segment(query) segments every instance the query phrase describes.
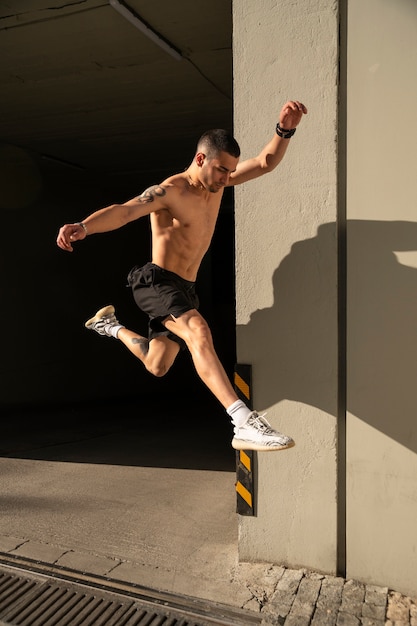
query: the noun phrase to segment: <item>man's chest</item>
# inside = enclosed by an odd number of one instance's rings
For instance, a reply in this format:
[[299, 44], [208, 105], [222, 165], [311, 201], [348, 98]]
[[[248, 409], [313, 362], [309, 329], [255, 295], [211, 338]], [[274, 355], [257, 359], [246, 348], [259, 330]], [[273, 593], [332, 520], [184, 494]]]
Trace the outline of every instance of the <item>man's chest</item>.
[[176, 207], [167, 210], [159, 211], [154, 215], [155, 222], [160, 227], [174, 228], [176, 230], [184, 231], [184, 233], [191, 233], [197, 237], [199, 236], [204, 237], [212, 232], [216, 223], [221, 202], [216, 200], [208, 202], [195, 202], [192, 204]]

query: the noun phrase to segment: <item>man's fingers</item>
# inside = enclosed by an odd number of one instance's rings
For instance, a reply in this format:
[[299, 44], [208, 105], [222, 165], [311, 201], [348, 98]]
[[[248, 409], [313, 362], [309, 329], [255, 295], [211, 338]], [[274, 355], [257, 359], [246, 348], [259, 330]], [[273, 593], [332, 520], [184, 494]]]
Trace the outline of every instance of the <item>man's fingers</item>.
[[293, 109], [295, 111], [300, 111], [304, 113], [307, 113], [307, 109], [304, 104], [298, 101], [290, 101], [292, 102], [288, 103], [289, 107]]
[[73, 251], [73, 248], [71, 244], [62, 238], [59, 238], [57, 241], [57, 245], [62, 249], [68, 251]]
[[61, 249], [72, 252], [73, 248], [71, 244], [72, 241], [76, 241], [78, 239], [77, 234], [77, 228], [65, 226], [60, 229], [57, 239], [57, 244]]
[[285, 112], [291, 110], [296, 112], [299, 111], [303, 113], [307, 113], [307, 109], [304, 104], [298, 101], [290, 101], [284, 105], [284, 110]]
[[300, 122], [303, 114], [307, 114], [307, 109], [304, 104], [299, 101], [288, 101], [284, 106], [281, 112], [280, 118], [280, 122], [291, 127], [296, 127]]

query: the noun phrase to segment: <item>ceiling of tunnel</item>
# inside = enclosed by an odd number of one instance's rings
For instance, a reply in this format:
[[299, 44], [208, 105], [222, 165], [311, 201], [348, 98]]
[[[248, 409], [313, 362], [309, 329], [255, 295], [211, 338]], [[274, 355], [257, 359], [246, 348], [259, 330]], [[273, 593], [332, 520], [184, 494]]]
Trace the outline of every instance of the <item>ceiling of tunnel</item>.
[[187, 166], [198, 136], [209, 127], [231, 127], [232, 107], [231, 0], [128, 0], [124, 5], [181, 53], [180, 61], [174, 58], [136, 28], [105, 0], [0, 0], [0, 144], [21, 147], [36, 158], [51, 159], [65, 167], [74, 167], [109, 174], [140, 171], [162, 171], [179, 162]]

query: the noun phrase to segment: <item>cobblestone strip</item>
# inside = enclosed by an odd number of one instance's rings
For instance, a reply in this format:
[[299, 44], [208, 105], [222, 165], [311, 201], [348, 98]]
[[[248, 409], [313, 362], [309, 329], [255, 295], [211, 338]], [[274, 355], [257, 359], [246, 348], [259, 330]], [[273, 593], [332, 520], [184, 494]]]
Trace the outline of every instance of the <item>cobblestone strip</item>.
[[299, 586], [298, 591], [287, 618], [285, 622], [286, 626], [307, 626], [311, 623], [311, 619], [315, 610], [318, 597], [321, 589], [322, 583], [324, 577], [317, 574], [311, 574], [302, 579]]
[[348, 580], [344, 585], [342, 593], [342, 600], [337, 619], [336, 626], [356, 626], [360, 625], [360, 618], [362, 614], [362, 607], [365, 597], [365, 587], [362, 583], [352, 580]]
[[326, 576], [314, 573], [308, 573], [304, 570], [286, 570], [278, 584], [275, 593], [262, 610], [263, 617], [262, 626], [417, 626], [417, 602], [396, 592], [390, 591], [385, 587], [364, 584], [354, 580], [346, 580], [339, 577]]
[[320, 594], [316, 605], [316, 609], [311, 624], [314, 626], [335, 626], [342, 599], [342, 595], [344, 583], [344, 579], [340, 578], [326, 577], [322, 583]]
[[362, 624], [365, 626], [384, 626], [385, 622], [386, 610], [387, 604], [388, 588], [382, 587], [378, 587], [370, 585], [365, 585], [365, 597], [362, 609]]
[[297, 594], [300, 583], [305, 574], [305, 570], [294, 570], [286, 569], [278, 583], [275, 591], [270, 600], [265, 606], [263, 610], [264, 616], [262, 622], [262, 626], [278, 626], [285, 623], [288, 615], [291, 609]]

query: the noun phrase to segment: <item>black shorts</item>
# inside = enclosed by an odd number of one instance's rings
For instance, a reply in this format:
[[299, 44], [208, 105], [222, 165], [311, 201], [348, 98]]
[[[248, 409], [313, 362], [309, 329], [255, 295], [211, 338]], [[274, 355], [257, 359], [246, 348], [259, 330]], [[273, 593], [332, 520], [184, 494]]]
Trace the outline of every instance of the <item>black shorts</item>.
[[190, 310], [199, 308], [199, 300], [195, 290], [195, 283], [184, 279], [178, 275], [162, 268], [152, 263], [148, 263], [142, 267], [133, 267], [128, 276], [128, 284], [132, 289], [135, 301], [139, 308], [149, 316], [149, 331], [148, 338], [151, 339], [163, 335], [179, 343], [181, 347], [185, 347], [183, 340], [166, 329], [162, 323], [168, 316], [178, 317]]

